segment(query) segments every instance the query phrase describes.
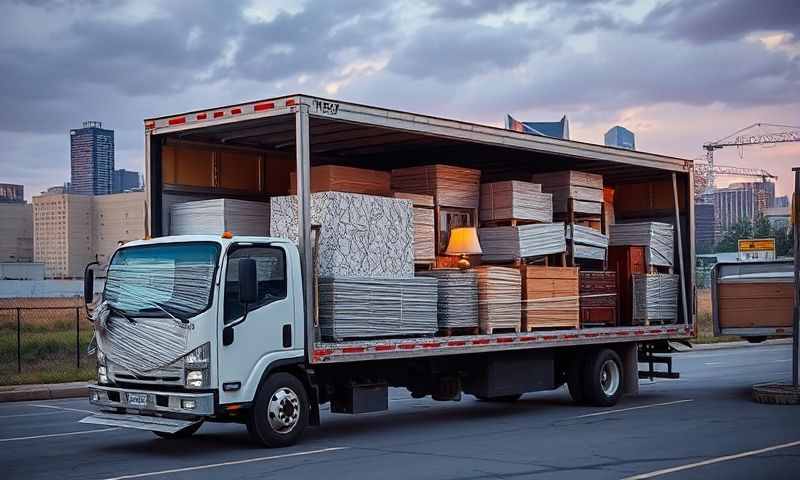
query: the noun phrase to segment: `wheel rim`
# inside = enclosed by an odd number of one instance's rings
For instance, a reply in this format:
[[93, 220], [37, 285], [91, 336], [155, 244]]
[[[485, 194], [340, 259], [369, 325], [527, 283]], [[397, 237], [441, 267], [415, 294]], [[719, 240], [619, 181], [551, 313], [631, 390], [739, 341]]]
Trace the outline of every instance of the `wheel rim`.
[[604, 394], [610, 397], [615, 395], [620, 385], [620, 370], [618, 365], [614, 361], [609, 359], [603, 363], [600, 373], [600, 384]]
[[282, 387], [274, 392], [267, 407], [267, 415], [270, 426], [275, 432], [284, 434], [292, 431], [299, 421], [300, 413], [300, 408], [298, 395], [291, 389], [287, 387]]

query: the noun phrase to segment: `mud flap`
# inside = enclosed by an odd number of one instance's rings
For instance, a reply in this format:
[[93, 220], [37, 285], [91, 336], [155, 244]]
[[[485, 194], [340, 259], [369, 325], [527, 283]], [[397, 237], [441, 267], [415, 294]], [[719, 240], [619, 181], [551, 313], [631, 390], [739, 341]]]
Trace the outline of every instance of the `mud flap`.
[[135, 429], [168, 433], [176, 433], [201, 422], [201, 419], [195, 420], [183, 420], [152, 416], [126, 414], [108, 413], [99, 413], [83, 418], [80, 423], [92, 424], [123, 428]]

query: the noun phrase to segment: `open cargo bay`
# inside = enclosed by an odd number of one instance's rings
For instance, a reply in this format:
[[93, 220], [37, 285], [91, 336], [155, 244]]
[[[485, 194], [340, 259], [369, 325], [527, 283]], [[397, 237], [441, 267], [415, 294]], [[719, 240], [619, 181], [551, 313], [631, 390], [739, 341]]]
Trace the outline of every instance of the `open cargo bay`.
[[[672, 271], [679, 275], [676, 319], [664, 325], [631, 325], [597, 328], [552, 329], [517, 333], [322, 342], [313, 301], [306, 310], [306, 353], [308, 363], [334, 363], [597, 344], [645, 342], [692, 337], [694, 321], [693, 269], [694, 265], [692, 167], [689, 160], [532, 135], [475, 124], [300, 95], [279, 98], [146, 120], [149, 234], [155, 237], [170, 234], [170, 206], [188, 201], [224, 198], [265, 202], [297, 192], [300, 206], [309, 209], [313, 184], [310, 173], [313, 167], [334, 165], [382, 171], [441, 165], [480, 170], [480, 184], [513, 180], [527, 182], [568, 170], [602, 175], [602, 187], [613, 189], [612, 211], [617, 223], [660, 222], [675, 225], [676, 249]], [[438, 200], [433, 204], [434, 230], [440, 232], [449, 215], [463, 215], [472, 226], [480, 227], [478, 209], [471, 198], [455, 197], [447, 205]], [[300, 248], [305, 271], [312, 271], [309, 216], [301, 223]], [[386, 183], [383, 178], [364, 178], [369, 192]], [[305, 298], [315, 298], [314, 282], [305, 276]], [[441, 255], [441, 245], [436, 245], [436, 266], [446, 266], [449, 258]], [[603, 198], [599, 193], [592, 200]]]

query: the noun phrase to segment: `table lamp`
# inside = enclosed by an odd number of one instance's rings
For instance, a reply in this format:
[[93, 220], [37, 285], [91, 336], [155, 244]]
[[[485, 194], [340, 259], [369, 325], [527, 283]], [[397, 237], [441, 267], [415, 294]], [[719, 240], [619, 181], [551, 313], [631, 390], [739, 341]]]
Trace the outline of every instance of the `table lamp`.
[[481, 254], [482, 252], [475, 227], [460, 227], [451, 229], [448, 245], [444, 255], [460, 255], [461, 257], [457, 264], [458, 268], [463, 269], [468, 269], [470, 265], [467, 255]]

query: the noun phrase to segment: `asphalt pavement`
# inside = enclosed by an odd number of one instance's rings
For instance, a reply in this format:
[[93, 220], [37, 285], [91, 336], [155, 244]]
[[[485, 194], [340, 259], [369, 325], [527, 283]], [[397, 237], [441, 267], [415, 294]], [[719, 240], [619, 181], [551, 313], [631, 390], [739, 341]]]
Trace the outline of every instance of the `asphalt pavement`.
[[459, 402], [436, 402], [429, 399], [411, 399], [403, 389], [391, 390], [390, 411], [360, 416], [335, 415], [324, 411], [321, 427], [308, 429], [302, 443], [288, 449], [267, 450], [249, 442], [243, 425], [205, 424], [194, 437], [182, 440], [163, 440], [148, 432], [106, 428], [76, 423], [92, 410], [87, 401], [78, 399], [10, 403], [0, 404], [0, 477], [8, 479], [104, 479], [167, 478], [171, 479], [242, 478], [405, 479], [478, 479], [653, 478], [800, 479], [800, 407], [756, 404], [749, 397], [753, 383], [790, 381], [791, 345], [775, 344], [677, 353], [674, 368], [682, 373], [680, 380], [641, 381], [640, 396], [624, 399], [612, 409], [572, 405], [566, 389], [527, 395], [514, 405], [482, 403], [467, 395]]

